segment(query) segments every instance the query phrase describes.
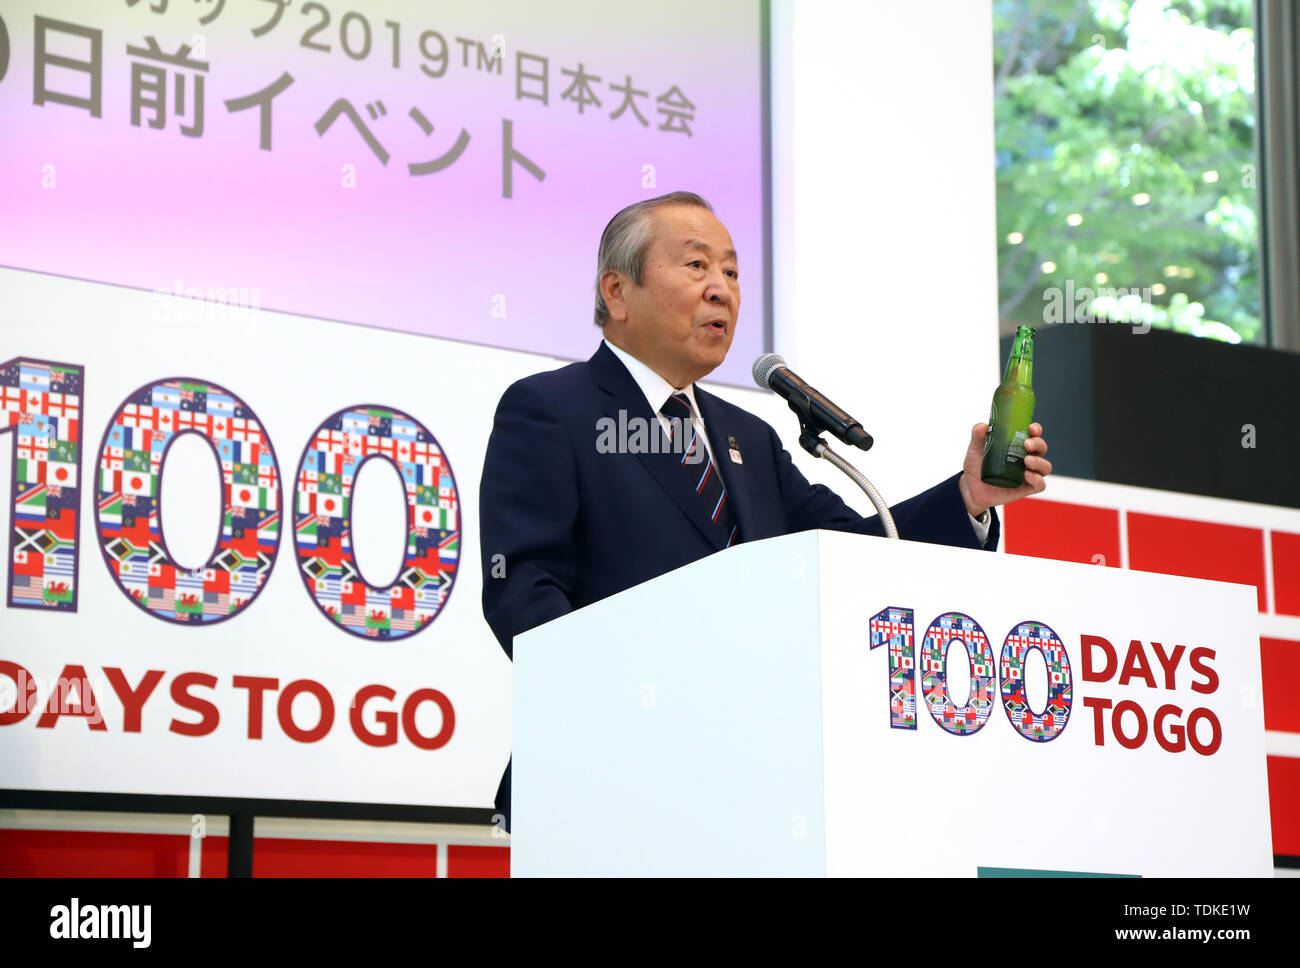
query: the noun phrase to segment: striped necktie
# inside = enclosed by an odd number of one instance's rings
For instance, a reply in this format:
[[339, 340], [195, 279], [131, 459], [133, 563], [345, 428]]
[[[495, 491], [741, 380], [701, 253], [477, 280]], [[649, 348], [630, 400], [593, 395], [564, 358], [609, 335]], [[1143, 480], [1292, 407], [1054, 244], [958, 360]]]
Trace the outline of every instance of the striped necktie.
[[[693, 420], [693, 408], [689, 398], [680, 392], [670, 396], [661, 409], [661, 413], [673, 421], [674, 432], [686, 441], [685, 446], [676, 435], [673, 440], [673, 454], [682, 453], [679, 465], [690, 481], [717, 530], [717, 535], [725, 548], [741, 541], [736, 519], [729, 502], [725, 486], [703, 440], [699, 439]], [[696, 455], [696, 448], [703, 448], [702, 458]]]

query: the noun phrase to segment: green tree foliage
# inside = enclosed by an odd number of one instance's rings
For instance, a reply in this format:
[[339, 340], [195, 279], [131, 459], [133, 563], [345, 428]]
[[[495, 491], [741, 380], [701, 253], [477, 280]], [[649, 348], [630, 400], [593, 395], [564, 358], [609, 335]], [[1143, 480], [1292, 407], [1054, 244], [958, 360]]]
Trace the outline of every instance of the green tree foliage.
[[1000, 310], [1004, 328], [1044, 323], [1044, 308], [1069, 282], [1075, 287], [1153, 290], [1149, 305], [1139, 297], [1094, 303], [1096, 315], [1232, 341], [1261, 342], [1255, 149], [1255, 55], [1251, 0], [994, 0], [995, 84]]

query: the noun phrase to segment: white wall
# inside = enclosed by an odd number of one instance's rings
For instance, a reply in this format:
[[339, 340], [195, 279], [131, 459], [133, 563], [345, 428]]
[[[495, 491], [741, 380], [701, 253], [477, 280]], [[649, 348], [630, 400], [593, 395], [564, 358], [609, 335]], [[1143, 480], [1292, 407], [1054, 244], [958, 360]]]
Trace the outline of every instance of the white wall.
[[[804, 377], [861, 421], [877, 442], [858, 464], [892, 504], [959, 470], [973, 423], [987, 418], [998, 366], [991, 0], [772, 0], [772, 104], [775, 348]], [[794, 416], [753, 408], [774, 423], [808, 477], [831, 484], [858, 509], [869, 512], [870, 504], [836, 469], [799, 452]]]

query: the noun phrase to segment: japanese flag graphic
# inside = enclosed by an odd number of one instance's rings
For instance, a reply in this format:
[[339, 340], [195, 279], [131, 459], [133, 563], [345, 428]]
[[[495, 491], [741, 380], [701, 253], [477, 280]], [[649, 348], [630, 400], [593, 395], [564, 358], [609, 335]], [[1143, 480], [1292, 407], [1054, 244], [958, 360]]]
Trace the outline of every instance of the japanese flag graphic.
[[320, 517], [336, 518], [342, 516], [343, 500], [340, 495], [330, 494], [316, 494], [315, 499], [315, 512]]
[[441, 516], [438, 507], [428, 504], [417, 503], [414, 508], [414, 526], [418, 528], [435, 528], [440, 527]]
[[72, 464], [54, 461], [48, 461], [45, 482], [49, 485], [61, 487], [72, 487], [76, 481], [76, 467]]
[[122, 493], [129, 495], [146, 496], [151, 496], [153, 478], [151, 474], [133, 470], [127, 470], [121, 474]]
[[267, 507], [267, 490], [252, 484], [233, 483], [231, 487], [231, 502], [232, 506], [256, 509]]

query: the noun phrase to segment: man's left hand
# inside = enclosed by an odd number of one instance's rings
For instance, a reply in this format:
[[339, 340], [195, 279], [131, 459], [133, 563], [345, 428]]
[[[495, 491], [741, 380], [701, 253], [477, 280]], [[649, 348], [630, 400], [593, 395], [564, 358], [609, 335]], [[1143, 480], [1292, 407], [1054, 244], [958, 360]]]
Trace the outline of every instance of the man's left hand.
[[984, 456], [985, 442], [989, 428], [988, 423], [978, 423], [973, 427], [970, 444], [963, 465], [963, 473], [959, 481], [959, 488], [969, 514], [977, 518], [988, 508], [1009, 503], [1027, 495], [1042, 492], [1046, 486], [1046, 476], [1051, 473], [1052, 465], [1045, 457], [1047, 446], [1040, 423], [1034, 422], [1028, 428], [1029, 438], [1025, 441], [1024, 482], [1019, 488], [1003, 488], [984, 483], [981, 479], [981, 468]]

